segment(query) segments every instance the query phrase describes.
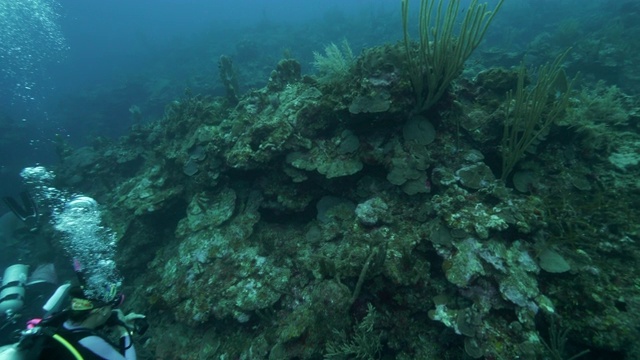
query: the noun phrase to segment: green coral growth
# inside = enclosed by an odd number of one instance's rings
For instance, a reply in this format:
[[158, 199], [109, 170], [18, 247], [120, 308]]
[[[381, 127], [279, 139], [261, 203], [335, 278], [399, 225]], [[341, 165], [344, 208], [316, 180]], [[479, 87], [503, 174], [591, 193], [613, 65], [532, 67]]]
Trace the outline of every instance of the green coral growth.
[[327, 351], [324, 357], [326, 359], [345, 359], [349, 358], [362, 359], [374, 359], [379, 358], [382, 346], [381, 344], [382, 332], [378, 331], [374, 328], [378, 315], [374, 307], [369, 303], [367, 306], [367, 315], [355, 326], [353, 335], [350, 339], [346, 332], [342, 330], [334, 330], [334, 333], [339, 339], [327, 344]]
[[332, 42], [324, 48], [325, 55], [315, 51], [313, 53], [314, 60], [312, 64], [318, 72], [317, 81], [322, 84], [331, 84], [342, 80], [348, 76], [355, 64], [355, 58], [351, 48], [347, 40], [345, 39], [341, 42], [341, 47]]

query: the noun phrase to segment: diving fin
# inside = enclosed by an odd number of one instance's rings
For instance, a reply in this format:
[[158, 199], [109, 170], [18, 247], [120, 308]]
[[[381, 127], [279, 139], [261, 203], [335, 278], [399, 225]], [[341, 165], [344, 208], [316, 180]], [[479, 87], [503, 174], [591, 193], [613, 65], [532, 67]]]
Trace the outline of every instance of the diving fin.
[[3, 197], [3, 200], [9, 208], [19, 219], [23, 221], [27, 228], [32, 232], [36, 232], [39, 228], [39, 216], [38, 212], [37, 207], [30, 194], [26, 191], [22, 191], [20, 195], [23, 205], [21, 206], [14, 198], [10, 197]]

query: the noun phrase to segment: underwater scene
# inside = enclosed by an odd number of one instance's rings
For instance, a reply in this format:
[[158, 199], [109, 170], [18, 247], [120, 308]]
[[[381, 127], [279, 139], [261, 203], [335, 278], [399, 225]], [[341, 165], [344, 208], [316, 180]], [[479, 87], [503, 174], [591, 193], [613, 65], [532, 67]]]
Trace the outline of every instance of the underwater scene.
[[0, 276], [0, 359], [386, 359], [589, 360], [640, 359], [640, 1], [636, 0], [180, 0], [0, 0]]

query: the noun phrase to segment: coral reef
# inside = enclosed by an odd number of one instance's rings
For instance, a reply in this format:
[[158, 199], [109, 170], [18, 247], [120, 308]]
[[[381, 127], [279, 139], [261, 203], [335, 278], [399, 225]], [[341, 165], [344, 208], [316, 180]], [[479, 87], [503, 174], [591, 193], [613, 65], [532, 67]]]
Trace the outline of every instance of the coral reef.
[[[237, 96], [237, 105], [231, 107], [229, 99], [188, 95], [167, 105], [163, 119], [137, 127], [116, 143], [64, 151], [57, 181], [98, 199], [117, 236], [119, 262], [133, 306], [144, 310], [153, 325], [140, 348], [140, 358], [301, 359], [336, 358], [429, 359], [444, 358], [529, 359], [578, 353], [586, 349], [617, 357], [634, 355], [640, 299], [638, 278], [625, 275], [637, 258], [639, 166], [636, 104], [618, 89], [584, 90], [612, 94], [594, 101], [572, 101], [571, 109], [552, 125], [536, 151], [514, 165], [513, 176], [500, 181], [500, 135], [505, 117], [505, 93], [514, 87], [518, 74], [495, 68], [473, 81], [464, 79], [427, 112], [414, 114], [413, 93], [401, 45], [385, 45], [365, 50], [338, 81], [320, 81], [300, 74], [300, 66], [293, 58], [280, 61], [265, 87]], [[603, 120], [611, 123], [603, 133], [589, 130]], [[588, 116], [598, 108], [611, 120]], [[620, 140], [597, 144], [585, 138]], [[492, 89], [478, 96], [482, 87]]]

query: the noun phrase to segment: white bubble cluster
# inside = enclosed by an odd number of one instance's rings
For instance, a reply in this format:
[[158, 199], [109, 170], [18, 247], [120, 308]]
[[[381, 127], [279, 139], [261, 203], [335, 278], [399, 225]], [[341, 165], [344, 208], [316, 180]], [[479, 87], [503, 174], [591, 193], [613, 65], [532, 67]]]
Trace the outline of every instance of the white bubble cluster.
[[116, 238], [111, 229], [102, 225], [102, 216], [99, 206], [95, 200], [89, 197], [80, 195], [71, 195], [52, 186], [52, 182], [55, 178], [54, 173], [41, 166], [22, 169], [21, 175], [27, 184], [32, 188], [34, 197], [40, 207], [46, 207], [51, 213], [51, 222], [55, 229], [60, 232], [62, 245], [75, 263], [80, 265], [85, 284], [85, 296], [99, 300], [108, 301], [111, 294], [111, 288], [120, 286], [122, 281], [114, 261], [115, 255]]
[[41, 166], [36, 166], [34, 167], [29, 167], [25, 168], [21, 171], [20, 176], [24, 179], [27, 184], [36, 184], [49, 183], [55, 179], [55, 175], [52, 171], [48, 171], [45, 167]]
[[86, 284], [85, 289], [85, 294], [92, 298], [108, 301], [111, 286], [119, 287], [121, 282], [114, 260], [115, 254], [115, 234], [108, 228], [102, 225], [101, 213], [97, 204], [94, 199], [84, 196], [75, 196], [66, 202], [63, 210], [54, 216], [55, 220], [54, 228], [63, 234], [63, 245], [72, 258], [81, 265]]
[[65, 193], [52, 186], [53, 182], [55, 179], [55, 174], [42, 166], [37, 166], [33, 167], [28, 167], [23, 169], [20, 174], [24, 181], [29, 187], [32, 195], [38, 206], [42, 210], [47, 210], [52, 213], [58, 213], [61, 209], [61, 205], [63, 205], [68, 197]]

